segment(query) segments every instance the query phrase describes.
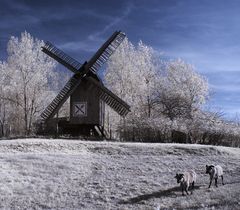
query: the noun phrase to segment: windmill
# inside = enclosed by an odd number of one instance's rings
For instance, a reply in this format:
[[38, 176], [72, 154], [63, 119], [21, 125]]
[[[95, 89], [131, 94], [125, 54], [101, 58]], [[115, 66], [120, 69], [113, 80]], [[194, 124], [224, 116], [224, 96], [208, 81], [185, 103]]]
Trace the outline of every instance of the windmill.
[[[125, 38], [125, 34], [120, 31], [116, 31], [112, 35], [99, 49], [88, 62], [82, 64], [69, 56], [49, 42], [46, 42], [42, 49], [42, 51], [74, 73], [64, 87], [42, 113], [41, 115], [42, 129], [46, 132], [52, 132], [61, 129], [62, 133], [67, 133], [73, 135], [91, 135], [91, 133], [104, 136], [104, 117], [105, 103], [109, 106], [121, 116], [124, 117], [130, 112], [130, 106], [104, 86], [101, 80], [98, 76], [97, 73], [99, 69], [110, 57]], [[58, 112], [59, 110], [70, 96], [70, 114], [69, 118], [58, 118]]]

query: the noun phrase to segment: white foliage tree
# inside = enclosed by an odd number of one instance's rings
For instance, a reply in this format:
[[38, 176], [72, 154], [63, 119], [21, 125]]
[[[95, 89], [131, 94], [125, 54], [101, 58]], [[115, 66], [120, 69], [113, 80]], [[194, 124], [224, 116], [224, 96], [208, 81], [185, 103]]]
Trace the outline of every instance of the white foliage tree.
[[33, 123], [36, 119], [36, 118], [52, 97], [54, 93], [53, 89], [56, 81], [56, 75], [53, 70], [57, 64], [40, 50], [44, 43], [38, 39], [34, 39], [28, 32], [22, 33], [20, 38], [12, 36], [9, 41], [7, 46], [8, 58], [4, 68], [1, 69], [2, 80], [1, 81], [4, 94], [2, 95], [2, 99], [12, 104], [12, 109], [13, 115], [19, 119], [19, 126], [22, 125], [26, 135], [31, 132]]
[[192, 65], [186, 63], [179, 59], [173, 61], [167, 62], [166, 66], [165, 75], [160, 75], [159, 79], [157, 91], [158, 92], [157, 96], [160, 107], [161, 112], [172, 120], [179, 117], [189, 118], [193, 118], [194, 112], [200, 109], [205, 102], [208, 97], [208, 82], [204, 77], [197, 73]]
[[136, 115], [141, 114], [140, 110], [145, 106], [139, 106], [148, 103], [148, 99], [152, 92], [154, 87], [155, 77], [155, 66], [153, 65], [154, 53], [153, 49], [145, 45], [141, 42], [138, 43], [137, 47], [134, 47], [131, 42], [126, 39], [124, 41], [109, 60], [107, 68], [105, 74], [105, 81], [110, 88], [118, 95], [124, 100], [131, 104], [133, 110], [131, 111]]
[[[141, 42], [135, 47], [126, 39], [115, 52], [108, 63], [105, 75], [105, 80], [110, 89], [131, 105], [131, 112], [127, 117], [128, 123], [134, 121], [139, 123], [143, 126], [147, 125], [164, 131], [166, 127], [164, 124], [169, 126], [169, 130], [174, 129], [186, 130], [189, 120], [185, 120], [194, 118], [194, 115], [201, 107], [205, 102], [208, 96], [208, 84], [205, 78], [204, 78], [194, 70], [193, 66], [190, 65], [181, 60], [169, 61], [167, 62], [162, 60], [151, 47], [145, 45]], [[119, 118], [115, 117], [114, 123], [119, 122]]]
[[6, 119], [7, 117], [7, 113], [6, 115], [7, 110], [6, 110], [7, 108], [7, 104], [5, 100], [3, 99], [4, 93], [3, 79], [4, 77], [3, 73], [6, 69], [6, 63], [2, 62], [0, 62], [0, 76], [1, 80], [0, 87], [0, 97], [1, 95], [0, 100], [0, 136], [4, 136], [5, 134], [5, 127], [7, 119]]
[[[154, 63], [155, 57], [154, 51], [152, 48], [145, 45], [140, 41], [135, 48], [132, 43], [125, 39], [123, 43], [119, 47], [116, 51], [111, 57], [108, 63], [107, 68], [105, 72], [105, 81], [110, 89], [119, 96], [126, 102], [131, 105], [131, 113], [129, 113], [126, 120], [131, 121], [136, 121], [136, 119], [146, 118], [151, 116], [152, 106], [152, 97], [154, 90], [156, 79], [155, 71], [156, 72]], [[118, 125], [121, 121], [123, 124], [123, 118], [122, 120], [114, 113], [110, 112], [110, 117], [113, 125]]]

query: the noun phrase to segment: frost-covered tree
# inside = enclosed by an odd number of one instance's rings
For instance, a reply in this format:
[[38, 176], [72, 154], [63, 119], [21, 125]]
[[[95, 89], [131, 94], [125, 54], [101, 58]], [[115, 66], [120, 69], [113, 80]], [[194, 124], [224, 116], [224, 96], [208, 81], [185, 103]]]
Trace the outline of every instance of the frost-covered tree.
[[[137, 128], [148, 127], [155, 128], [162, 131], [166, 129], [166, 125], [168, 125], [169, 130], [176, 129], [186, 129], [187, 125], [186, 119], [193, 119], [195, 111], [199, 110], [206, 100], [208, 95], [208, 83], [202, 76], [195, 72], [193, 66], [190, 65], [181, 60], [169, 61], [163, 61], [151, 47], [145, 45], [141, 42], [138, 43], [136, 47], [127, 40], [125, 40], [116, 51], [108, 63], [105, 75], [105, 80], [110, 89], [130, 104], [132, 112], [128, 115], [124, 122]], [[120, 119], [115, 116], [112, 121], [116, 124]]]
[[132, 114], [137, 115], [150, 115], [151, 113], [150, 107], [151, 107], [150, 97], [154, 89], [155, 78], [154, 53], [153, 49], [145, 45], [140, 41], [135, 48], [132, 43], [125, 39], [124, 41], [116, 51], [113, 55], [109, 61], [105, 74], [105, 81], [110, 88], [118, 95], [126, 101], [132, 106]]
[[178, 59], [173, 61], [167, 62], [166, 66], [165, 75], [160, 75], [157, 90], [157, 102], [159, 103], [161, 112], [172, 120], [179, 117], [183, 117], [192, 119], [195, 112], [200, 109], [203, 104], [205, 103], [208, 96], [208, 83], [204, 77], [197, 73], [192, 65], [186, 63], [182, 60]]
[[[33, 123], [37, 117], [52, 97], [54, 92], [52, 91], [56, 81], [56, 75], [53, 70], [57, 64], [53, 60], [40, 51], [44, 42], [33, 38], [28, 32], [22, 33], [20, 38], [12, 36], [8, 43], [7, 49], [8, 57], [4, 68], [1, 68], [1, 86], [2, 90], [1, 99], [7, 101], [11, 104], [11, 113], [7, 113], [13, 115], [16, 122], [12, 121], [13, 127], [17, 126], [21, 126], [25, 133], [28, 134], [31, 132]], [[19, 125], [14, 125], [17, 121]]]
[[[3, 98], [4, 92], [4, 86], [2, 85], [3, 81], [0, 84], [0, 97], [1, 95], [0, 100], [0, 137], [5, 135], [5, 130], [6, 120], [7, 122], [6, 117], [6, 102]], [[6, 69], [6, 63], [2, 62], [0, 62], [0, 78], [4, 79], [3, 78], [3, 73]]]

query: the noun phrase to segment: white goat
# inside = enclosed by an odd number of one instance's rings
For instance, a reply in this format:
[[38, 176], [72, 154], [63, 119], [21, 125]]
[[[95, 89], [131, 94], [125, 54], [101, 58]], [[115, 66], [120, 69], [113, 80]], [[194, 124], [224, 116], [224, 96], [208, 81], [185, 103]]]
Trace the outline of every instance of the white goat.
[[179, 174], [177, 173], [175, 177], [177, 179], [177, 183], [180, 183], [180, 186], [182, 191], [182, 195], [184, 195], [184, 190], [188, 196], [188, 193], [189, 195], [188, 191], [190, 184], [191, 186], [191, 194], [193, 193], [194, 185], [196, 181], [196, 175], [195, 171], [191, 170], [187, 171], [183, 173], [179, 173]]
[[209, 188], [211, 187], [212, 181], [214, 178], [215, 180], [215, 186], [218, 187], [217, 183], [218, 177], [221, 177], [222, 181], [223, 186], [224, 185], [223, 178], [223, 170], [221, 166], [219, 165], [213, 166], [215, 165], [206, 165], [206, 174], [209, 174], [210, 175], [210, 179]]

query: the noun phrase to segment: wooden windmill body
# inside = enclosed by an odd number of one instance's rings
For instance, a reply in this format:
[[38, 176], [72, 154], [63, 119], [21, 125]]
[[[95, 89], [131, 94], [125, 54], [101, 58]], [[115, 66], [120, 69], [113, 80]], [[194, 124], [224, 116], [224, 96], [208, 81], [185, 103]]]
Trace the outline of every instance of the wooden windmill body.
[[[114, 52], [121, 43], [125, 37], [125, 34], [120, 31], [116, 31], [101, 47], [89, 61], [82, 64], [69, 56], [49, 42], [46, 42], [42, 49], [42, 51], [72, 71], [74, 74], [59, 93], [43, 112], [41, 116], [42, 131], [46, 133], [52, 133], [58, 131], [60, 129], [63, 134], [67, 133], [73, 135], [100, 135], [104, 136], [104, 116], [105, 104], [109, 105], [114, 110], [121, 116], [125, 117], [130, 110], [129, 105], [105, 87], [97, 74], [98, 69], [103, 65]], [[60, 119], [56, 117], [59, 110], [70, 96], [70, 114], [69, 118]]]

